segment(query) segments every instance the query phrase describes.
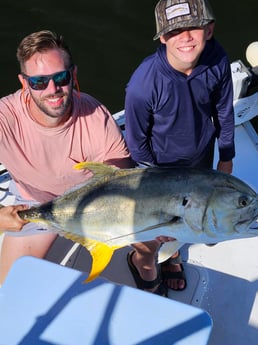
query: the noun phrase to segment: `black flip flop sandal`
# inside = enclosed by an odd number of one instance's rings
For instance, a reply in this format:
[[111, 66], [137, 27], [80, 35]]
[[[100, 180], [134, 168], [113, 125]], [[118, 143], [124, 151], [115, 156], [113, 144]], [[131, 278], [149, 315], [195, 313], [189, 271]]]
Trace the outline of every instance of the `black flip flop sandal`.
[[[127, 258], [128, 265], [136, 284], [137, 288], [143, 290], [147, 292], [150, 292], [164, 297], [168, 297], [168, 291], [164, 284], [162, 282], [160, 269], [157, 270], [158, 273], [157, 278], [151, 281], [147, 281], [141, 278], [140, 274], [135, 266], [132, 261], [132, 256], [134, 255], [135, 251], [136, 250], [133, 250], [128, 253]], [[148, 291], [150, 290], [156, 288], [154, 291]]]
[[[184, 280], [185, 284], [184, 288], [180, 289], [173, 289], [171, 290], [177, 291], [181, 291], [185, 290], [187, 286], [187, 282], [185, 273], [184, 268], [182, 262], [181, 256], [179, 251], [178, 250], [178, 255], [174, 258], [170, 258], [165, 261], [162, 264], [161, 262], [161, 273], [165, 286], [167, 280], [172, 279]], [[179, 264], [181, 269], [181, 271], [176, 272], [172, 272], [166, 269], [164, 271], [162, 268], [168, 267], [169, 266], [175, 264]]]

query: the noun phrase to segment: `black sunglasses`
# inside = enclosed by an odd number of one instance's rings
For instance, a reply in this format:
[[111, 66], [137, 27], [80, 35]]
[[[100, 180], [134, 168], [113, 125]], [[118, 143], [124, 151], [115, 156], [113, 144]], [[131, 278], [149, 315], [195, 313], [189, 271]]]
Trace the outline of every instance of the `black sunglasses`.
[[28, 81], [30, 87], [34, 90], [45, 90], [48, 86], [50, 80], [53, 80], [55, 85], [61, 87], [61, 86], [65, 86], [69, 84], [71, 79], [71, 73], [72, 67], [70, 70], [66, 70], [49, 75], [33, 76], [29, 76], [23, 73], [21, 73], [24, 79]]

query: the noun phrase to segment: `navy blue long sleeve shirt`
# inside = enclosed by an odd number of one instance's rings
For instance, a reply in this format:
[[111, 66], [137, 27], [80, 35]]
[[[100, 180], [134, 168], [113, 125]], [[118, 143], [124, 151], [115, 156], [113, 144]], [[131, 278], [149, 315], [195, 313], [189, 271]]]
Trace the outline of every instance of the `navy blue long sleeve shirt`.
[[196, 165], [204, 154], [207, 147], [216, 134], [218, 139], [219, 155], [220, 160], [225, 161], [231, 160], [235, 156], [234, 134], [233, 88], [229, 61], [223, 49], [216, 40], [213, 38], [207, 42], [198, 64], [188, 76], [176, 70], [168, 63], [165, 45], [161, 44], [155, 53], [144, 60], [133, 74], [126, 88], [125, 111], [126, 121], [125, 125], [126, 131], [126, 140], [133, 159], [137, 162], [146, 162], [156, 164], [161, 164], [183, 162], [189, 166]]

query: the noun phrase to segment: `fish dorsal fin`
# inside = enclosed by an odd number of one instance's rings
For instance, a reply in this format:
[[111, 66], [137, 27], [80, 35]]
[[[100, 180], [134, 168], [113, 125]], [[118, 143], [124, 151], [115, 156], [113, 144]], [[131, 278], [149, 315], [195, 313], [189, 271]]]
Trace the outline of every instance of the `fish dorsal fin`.
[[84, 283], [90, 282], [96, 278], [102, 273], [109, 263], [112, 257], [115, 250], [121, 248], [122, 246], [113, 245], [111, 246], [96, 240], [86, 238], [69, 232], [65, 232], [63, 237], [65, 237], [79, 243], [83, 246], [89, 251], [92, 258], [92, 265], [91, 270], [87, 278]]
[[118, 168], [98, 162], [81, 162], [73, 166], [73, 168], [78, 170], [83, 169], [87, 169], [91, 171], [94, 175], [95, 176], [102, 176], [109, 175], [115, 172]]

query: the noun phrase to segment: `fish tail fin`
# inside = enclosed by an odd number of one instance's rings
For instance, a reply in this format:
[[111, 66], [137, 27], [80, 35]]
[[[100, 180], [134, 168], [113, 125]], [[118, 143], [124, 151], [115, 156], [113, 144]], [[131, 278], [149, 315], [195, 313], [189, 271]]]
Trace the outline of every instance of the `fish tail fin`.
[[88, 277], [87, 278], [84, 282], [84, 283], [88, 283], [96, 278], [102, 273], [109, 263], [112, 257], [115, 250], [119, 248], [121, 248], [121, 246], [110, 246], [104, 243], [93, 240], [91, 240], [87, 239], [85, 246], [90, 252], [90, 253], [92, 257], [92, 265], [91, 270]]

